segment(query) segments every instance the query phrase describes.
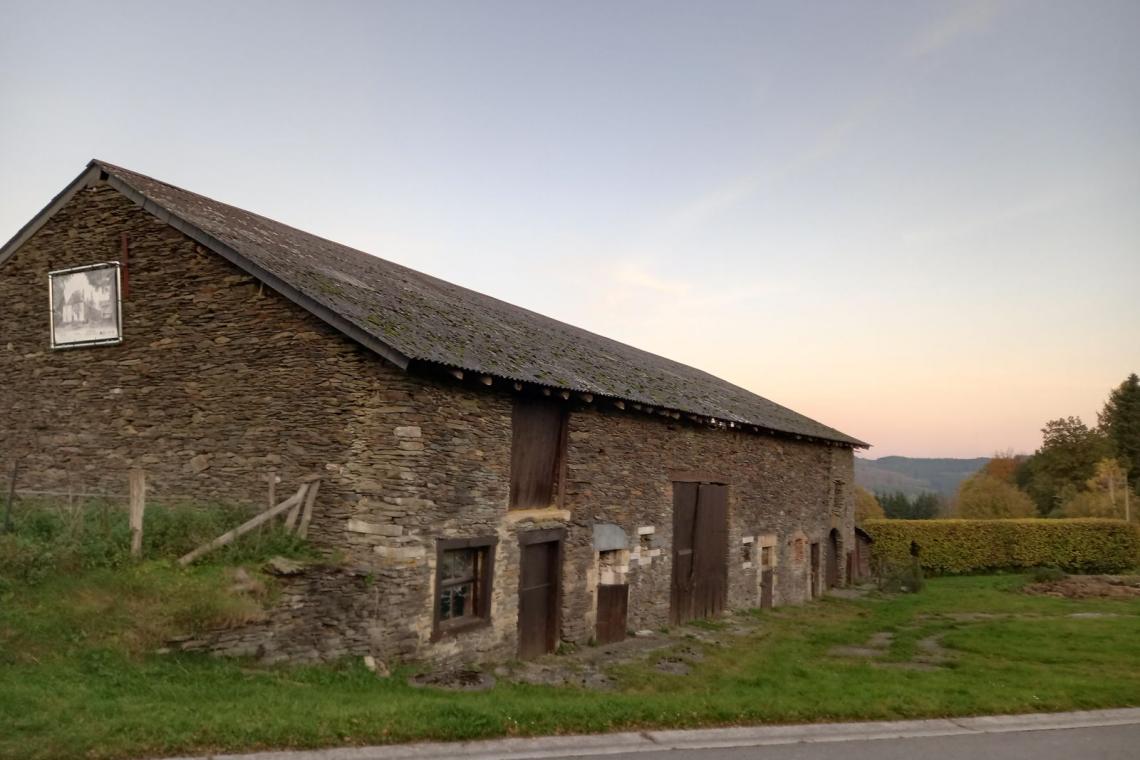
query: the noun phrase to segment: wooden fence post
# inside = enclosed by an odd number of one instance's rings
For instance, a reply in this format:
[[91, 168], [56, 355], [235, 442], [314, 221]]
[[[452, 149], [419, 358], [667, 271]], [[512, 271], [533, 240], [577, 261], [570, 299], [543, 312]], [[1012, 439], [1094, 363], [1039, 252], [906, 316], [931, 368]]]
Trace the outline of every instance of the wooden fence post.
[[145, 471], [141, 469], [132, 469], [129, 473], [129, 519], [131, 534], [131, 556], [137, 558], [142, 556], [143, 521], [145, 509], [146, 487]]

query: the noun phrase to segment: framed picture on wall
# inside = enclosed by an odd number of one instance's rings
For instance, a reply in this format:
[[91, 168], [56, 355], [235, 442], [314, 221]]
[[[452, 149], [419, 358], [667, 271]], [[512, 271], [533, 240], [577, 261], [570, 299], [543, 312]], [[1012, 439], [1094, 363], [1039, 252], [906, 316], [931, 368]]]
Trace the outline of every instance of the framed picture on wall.
[[120, 285], [120, 265], [117, 261], [89, 265], [49, 272], [49, 296], [52, 349], [121, 343], [122, 339]]

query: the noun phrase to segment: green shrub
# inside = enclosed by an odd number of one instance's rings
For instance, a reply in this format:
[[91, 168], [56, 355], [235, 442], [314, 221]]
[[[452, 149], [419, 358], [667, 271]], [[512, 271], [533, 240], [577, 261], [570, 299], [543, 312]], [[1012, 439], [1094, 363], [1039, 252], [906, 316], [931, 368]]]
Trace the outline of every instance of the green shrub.
[[1066, 576], [1066, 572], [1055, 566], [1045, 566], [1036, 568], [1031, 572], [1030, 576], [1033, 582], [1038, 583], [1049, 583], [1063, 580]]
[[911, 542], [920, 546], [920, 564], [925, 571], [935, 574], [963, 574], [1002, 570], [1025, 570], [1049, 565], [1073, 573], [1115, 573], [1132, 569], [1140, 560], [1140, 534], [1134, 526], [1119, 520], [1079, 519], [941, 520], [872, 520], [863, 526], [873, 538], [872, 555], [879, 567], [903, 567], [911, 561]]
[[[126, 511], [106, 503], [91, 502], [69, 509], [47, 502], [20, 502], [14, 518], [14, 532], [0, 535], [0, 582], [35, 583], [54, 573], [73, 573], [99, 569], [115, 569], [131, 563], [130, 550], [131, 535]], [[196, 505], [176, 506], [150, 505], [144, 516], [143, 559], [173, 560], [248, 520], [251, 515], [250, 509], [223, 505]], [[235, 564], [258, 561], [274, 555], [304, 556], [312, 552], [303, 540], [285, 533], [279, 520], [205, 556], [204, 562]]]

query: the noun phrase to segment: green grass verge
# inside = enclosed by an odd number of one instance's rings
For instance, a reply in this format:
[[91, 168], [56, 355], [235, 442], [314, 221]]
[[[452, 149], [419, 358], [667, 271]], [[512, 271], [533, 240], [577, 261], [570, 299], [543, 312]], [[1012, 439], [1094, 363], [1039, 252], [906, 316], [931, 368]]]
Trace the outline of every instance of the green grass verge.
[[[761, 624], [723, 648], [710, 646], [688, 677], [661, 673], [648, 661], [614, 669], [620, 687], [609, 692], [503, 684], [485, 693], [454, 693], [408, 687], [402, 671], [380, 680], [355, 662], [323, 667], [264, 667], [201, 656], [144, 654], [156, 637], [188, 620], [246, 614], [213, 600], [207, 589], [223, 582], [220, 567], [181, 571], [154, 562], [131, 570], [52, 579], [4, 596], [0, 606], [0, 758], [121, 758], [198, 752], [396, 742], [749, 723], [881, 719], [1100, 708], [1140, 705], [1140, 601], [1070, 601], [1021, 594], [1022, 576], [937, 578], [919, 595], [855, 601], [826, 600], [813, 605], [756, 613]], [[868, 662], [829, 656], [834, 645], [859, 645], [881, 630], [896, 633], [886, 659], [907, 660], [921, 638], [937, 632], [955, 656], [951, 666], [928, 672], [877, 668]], [[149, 633], [127, 635], [132, 617], [141, 616]], [[1113, 613], [1106, 617], [1070, 618], [1076, 612]]]

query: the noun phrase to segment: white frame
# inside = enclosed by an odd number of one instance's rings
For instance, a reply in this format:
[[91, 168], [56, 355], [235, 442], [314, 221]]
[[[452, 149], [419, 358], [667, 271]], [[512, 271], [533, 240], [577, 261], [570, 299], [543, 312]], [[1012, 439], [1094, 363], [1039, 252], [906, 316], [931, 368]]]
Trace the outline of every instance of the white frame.
[[[61, 349], [120, 344], [123, 340], [122, 307], [122, 269], [120, 261], [109, 261], [51, 271], [48, 274], [49, 315], [50, 331], [50, 343], [52, 349]], [[114, 282], [114, 303], [116, 316], [117, 336], [113, 338], [108, 338], [93, 340], [63, 342], [57, 343], [54, 307], [53, 280], [56, 276], [67, 275], [90, 270], [111, 268], [115, 270]]]

